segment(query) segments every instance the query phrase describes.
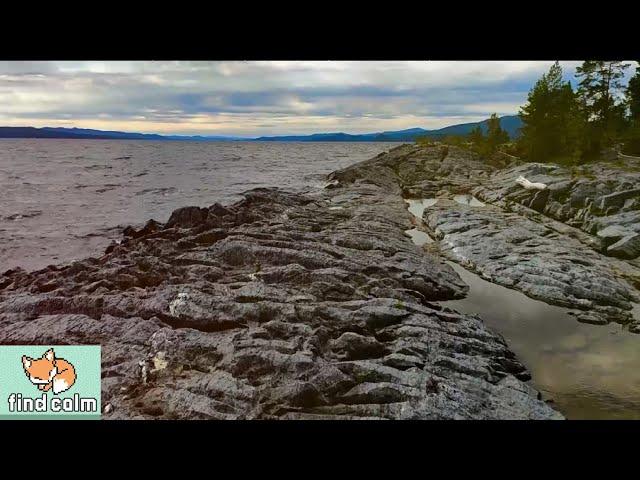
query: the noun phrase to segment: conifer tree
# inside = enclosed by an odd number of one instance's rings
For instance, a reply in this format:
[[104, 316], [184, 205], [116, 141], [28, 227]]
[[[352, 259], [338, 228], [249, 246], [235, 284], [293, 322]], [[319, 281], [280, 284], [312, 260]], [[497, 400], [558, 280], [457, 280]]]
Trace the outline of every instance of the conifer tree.
[[585, 143], [586, 149], [592, 154], [597, 154], [602, 147], [611, 145], [619, 134], [623, 121], [623, 109], [617, 101], [618, 94], [622, 88], [622, 80], [625, 71], [629, 65], [621, 61], [585, 61], [576, 71], [576, 76], [579, 80], [579, 87], [577, 92], [580, 99], [587, 124]]
[[487, 141], [489, 153], [492, 153], [496, 151], [498, 146], [505, 143], [509, 142], [509, 136], [507, 132], [502, 129], [499, 117], [494, 112], [488, 120], [487, 127]]
[[519, 145], [519, 149], [528, 160], [542, 162], [551, 162], [556, 161], [573, 163], [577, 161], [580, 156], [580, 140], [583, 124], [577, 98], [569, 82], [564, 82], [562, 78], [563, 74], [560, 64], [556, 61], [547, 73], [542, 76], [534, 85], [528, 95], [528, 101], [520, 110], [519, 115], [523, 123]]
[[629, 81], [626, 91], [626, 98], [629, 109], [629, 115], [630, 121], [637, 124], [640, 123], [640, 61], [637, 61], [638, 66], [636, 68], [635, 74]]
[[479, 124], [477, 126], [473, 128], [469, 134], [468, 138], [475, 146], [479, 146], [483, 144], [485, 139], [484, 136], [483, 132]]
[[626, 101], [629, 111], [629, 128], [623, 149], [624, 153], [632, 155], [640, 155], [640, 61], [637, 61], [635, 75], [629, 81], [626, 91]]

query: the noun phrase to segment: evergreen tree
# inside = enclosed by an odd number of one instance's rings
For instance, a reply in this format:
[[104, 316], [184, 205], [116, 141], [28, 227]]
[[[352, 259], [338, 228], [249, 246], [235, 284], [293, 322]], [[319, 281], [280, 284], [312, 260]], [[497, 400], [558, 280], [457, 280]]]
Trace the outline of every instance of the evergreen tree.
[[637, 61], [638, 65], [636, 68], [635, 74], [630, 80], [626, 89], [626, 94], [627, 104], [629, 108], [629, 113], [630, 121], [636, 124], [640, 122], [640, 61]]
[[473, 128], [469, 134], [468, 138], [474, 145], [479, 146], [483, 144], [484, 144], [484, 140], [485, 140], [483, 132], [479, 124], [477, 126]]
[[505, 143], [509, 142], [509, 136], [507, 132], [502, 129], [499, 117], [494, 112], [488, 120], [487, 127], [487, 145], [489, 153], [492, 153], [496, 151], [498, 146]]
[[557, 60], [547, 73], [542, 76], [534, 85], [528, 95], [528, 101], [521, 109], [519, 115], [523, 122], [518, 146], [524, 157], [532, 161], [547, 162], [555, 161], [566, 162], [575, 162], [580, 156], [579, 142], [581, 135], [583, 122], [577, 98], [569, 82], [562, 82], [562, 68]]
[[576, 76], [580, 79], [577, 93], [581, 101], [584, 115], [588, 123], [587, 130], [586, 147], [593, 154], [598, 153], [601, 148], [612, 144], [614, 140], [619, 134], [623, 121], [621, 117], [623, 110], [617, 102], [617, 95], [622, 87], [621, 81], [624, 76], [624, 70], [630, 66], [620, 61], [586, 61], [576, 70]]
[[626, 136], [623, 152], [630, 155], [640, 155], [640, 61], [637, 61], [637, 65], [635, 74], [630, 80], [626, 89], [626, 101], [629, 111], [629, 119], [630, 127]]
[[488, 156], [495, 152], [498, 146], [509, 141], [509, 136], [507, 132], [501, 128], [500, 120], [494, 112], [487, 121], [487, 134], [486, 137], [480, 125], [478, 125], [472, 129], [467, 138], [473, 144], [472, 149], [481, 155]]

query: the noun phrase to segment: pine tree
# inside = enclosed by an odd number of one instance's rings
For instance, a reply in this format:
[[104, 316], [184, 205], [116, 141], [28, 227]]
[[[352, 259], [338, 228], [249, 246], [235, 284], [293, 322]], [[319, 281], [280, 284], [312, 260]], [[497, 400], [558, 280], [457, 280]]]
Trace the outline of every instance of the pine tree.
[[494, 112], [488, 120], [487, 127], [487, 139], [488, 149], [491, 154], [496, 151], [498, 146], [505, 143], [509, 142], [509, 136], [507, 132], [501, 128], [500, 120], [496, 113]]
[[588, 123], [586, 143], [586, 147], [593, 154], [598, 153], [602, 147], [611, 145], [620, 132], [622, 121], [620, 117], [623, 111], [617, 101], [617, 96], [622, 87], [621, 81], [624, 76], [624, 72], [629, 65], [619, 61], [585, 61], [576, 71], [576, 76], [580, 79], [577, 93], [581, 101], [585, 117]]
[[479, 124], [477, 126], [473, 128], [469, 134], [468, 138], [474, 145], [479, 146], [483, 144], [485, 140], [483, 132]]
[[519, 115], [523, 122], [518, 147], [524, 157], [532, 161], [545, 162], [559, 161], [574, 163], [580, 156], [579, 142], [583, 124], [577, 99], [569, 82], [563, 82], [562, 77], [563, 73], [560, 64], [556, 61], [547, 73], [542, 76], [534, 85], [528, 95], [528, 101], [521, 109]]
[[629, 113], [630, 121], [634, 123], [640, 123], [640, 61], [637, 61], [638, 65], [636, 68], [635, 74], [629, 81], [626, 91], [626, 97]]
[[629, 111], [629, 121], [630, 127], [627, 134], [623, 151], [627, 154], [634, 155], [640, 155], [640, 61], [637, 61], [637, 65], [635, 74], [629, 81], [626, 91], [626, 101]]

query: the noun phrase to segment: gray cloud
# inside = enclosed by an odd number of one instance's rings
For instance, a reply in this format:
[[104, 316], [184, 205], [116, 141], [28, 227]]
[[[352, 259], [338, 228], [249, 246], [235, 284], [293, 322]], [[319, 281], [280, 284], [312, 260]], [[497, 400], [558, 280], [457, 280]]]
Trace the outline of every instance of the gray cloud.
[[[354, 132], [420, 126], [432, 128], [462, 121], [480, 120], [495, 111], [501, 114], [516, 113], [533, 83], [553, 62], [0, 62], [0, 124], [19, 125], [62, 125], [168, 133], [229, 134], [256, 135], [340, 130]], [[572, 74], [578, 62], [563, 62], [568, 77]]]

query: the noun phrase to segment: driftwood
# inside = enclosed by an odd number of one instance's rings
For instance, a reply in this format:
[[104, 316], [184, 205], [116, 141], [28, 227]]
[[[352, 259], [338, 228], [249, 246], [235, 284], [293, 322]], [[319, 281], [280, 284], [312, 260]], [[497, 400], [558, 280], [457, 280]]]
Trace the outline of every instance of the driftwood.
[[547, 185], [542, 183], [535, 183], [531, 182], [524, 177], [523, 176], [519, 176], [515, 181], [516, 183], [529, 190], [532, 189], [543, 190], [547, 188]]

